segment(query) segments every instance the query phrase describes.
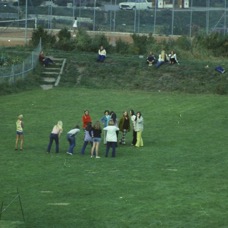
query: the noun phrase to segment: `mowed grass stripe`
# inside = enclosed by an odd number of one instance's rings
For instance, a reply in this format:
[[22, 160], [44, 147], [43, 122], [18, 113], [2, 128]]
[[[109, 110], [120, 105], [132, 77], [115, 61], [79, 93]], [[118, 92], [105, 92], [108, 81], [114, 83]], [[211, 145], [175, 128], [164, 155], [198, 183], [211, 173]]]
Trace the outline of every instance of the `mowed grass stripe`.
[[[18, 188], [20, 192], [26, 220], [25, 224], [20, 224], [20, 227], [168, 227], [224, 227], [228, 225], [227, 216], [227, 173], [227, 129], [227, 98], [222, 96], [206, 95], [195, 95], [130, 91], [57, 88], [49, 91], [36, 90], [13, 95], [0, 97], [0, 103], [3, 129], [0, 133], [1, 138], [0, 169], [1, 174], [0, 178], [1, 188], [0, 198], [6, 206], [14, 197]], [[68, 147], [65, 132], [77, 123], [81, 123], [81, 117], [84, 109], [89, 109], [94, 121], [100, 119], [105, 109], [115, 110], [119, 118], [123, 111], [131, 108], [142, 111], [145, 122], [145, 129], [143, 133], [145, 147], [137, 149], [131, 146], [131, 132], [127, 134], [128, 145], [117, 147], [117, 157], [113, 159], [103, 157], [105, 146], [101, 145], [100, 149], [101, 159], [90, 159], [88, 146], [85, 157], [81, 157], [79, 153], [83, 142], [83, 131], [78, 135], [75, 151], [77, 155], [70, 157], [65, 154]], [[47, 156], [46, 151], [50, 130], [60, 118], [64, 124], [64, 132], [60, 139], [60, 155], [53, 154]], [[25, 148], [23, 152], [14, 152], [15, 128], [16, 117], [19, 113], [24, 113], [25, 131]], [[22, 220], [19, 203], [15, 202], [2, 215], [2, 220], [15, 221]], [[70, 203], [65, 206], [52, 206], [47, 203]], [[45, 194], [41, 191], [52, 192], [51, 194]]]

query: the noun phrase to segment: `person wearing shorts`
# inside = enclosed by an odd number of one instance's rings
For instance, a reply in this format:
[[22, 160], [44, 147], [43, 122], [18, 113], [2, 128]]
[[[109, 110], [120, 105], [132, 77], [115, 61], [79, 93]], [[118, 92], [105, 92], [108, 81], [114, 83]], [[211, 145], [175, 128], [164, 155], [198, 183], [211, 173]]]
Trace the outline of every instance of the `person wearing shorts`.
[[92, 133], [93, 145], [91, 149], [91, 158], [93, 158], [94, 152], [95, 150], [96, 158], [100, 158], [99, 154], [98, 150], [99, 152], [99, 145], [101, 141], [101, 136], [102, 132], [100, 123], [99, 121], [95, 121], [97, 122], [93, 125], [92, 129]]
[[19, 115], [17, 120], [16, 123], [16, 137], [15, 150], [18, 150], [18, 144], [20, 140], [20, 151], [22, 151], [23, 150], [24, 136], [23, 132], [24, 124], [22, 120], [23, 119], [23, 115], [21, 115], [23, 114]]

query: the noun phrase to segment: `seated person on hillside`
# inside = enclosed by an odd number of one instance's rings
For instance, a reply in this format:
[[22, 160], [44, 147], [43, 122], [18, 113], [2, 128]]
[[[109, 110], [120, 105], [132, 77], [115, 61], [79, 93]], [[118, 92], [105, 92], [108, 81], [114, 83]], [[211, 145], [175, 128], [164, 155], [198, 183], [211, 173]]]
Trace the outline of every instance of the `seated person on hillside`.
[[102, 47], [104, 46], [100, 46], [100, 49], [98, 51], [98, 57], [97, 61], [100, 62], [104, 62], [104, 61], [106, 57], [106, 50]]
[[178, 63], [177, 57], [175, 52], [173, 51], [172, 50], [168, 56], [169, 63], [172, 64]]
[[157, 68], [161, 66], [161, 65], [167, 61], [167, 56], [164, 50], [162, 50], [160, 55], [159, 53], [159, 57], [157, 62], [156, 65]]
[[45, 57], [44, 53], [42, 50], [39, 55], [39, 60], [41, 63], [42, 64], [46, 67], [49, 65], [54, 63], [52, 59], [48, 57]]
[[153, 66], [151, 65], [155, 64], [156, 59], [152, 52], [150, 52], [147, 58], [147, 62], [148, 66]]

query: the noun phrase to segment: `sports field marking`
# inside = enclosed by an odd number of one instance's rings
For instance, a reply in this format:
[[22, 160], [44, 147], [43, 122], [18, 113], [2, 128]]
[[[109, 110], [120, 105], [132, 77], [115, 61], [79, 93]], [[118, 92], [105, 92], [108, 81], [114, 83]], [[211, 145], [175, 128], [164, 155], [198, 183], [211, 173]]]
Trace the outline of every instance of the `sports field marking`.
[[52, 191], [41, 191], [39, 192], [47, 194], [54, 193]]
[[71, 203], [49, 203], [46, 205], [59, 206], [67, 206]]

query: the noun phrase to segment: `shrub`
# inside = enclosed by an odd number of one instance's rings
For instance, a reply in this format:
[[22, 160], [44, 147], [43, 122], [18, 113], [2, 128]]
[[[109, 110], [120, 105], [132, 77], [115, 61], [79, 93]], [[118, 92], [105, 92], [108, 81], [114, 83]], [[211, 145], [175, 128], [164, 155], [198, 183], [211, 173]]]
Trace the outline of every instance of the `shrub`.
[[45, 30], [43, 29], [45, 28], [39, 27], [38, 28], [33, 30], [31, 42], [32, 46], [35, 47], [39, 44], [41, 38], [42, 44], [42, 46], [48, 48], [54, 47], [55, 43], [56, 43], [56, 39], [55, 35], [54, 35], [50, 33], [50, 34]]
[[97, 34], [99, 35], [94, 35], [96, 36], [92, 39], [91, 48], [92, 51], [97, 51], [101, 45], [105, 47], [104, 48], [108, 51], [109, 51], [110, 47], [107, 37], [103, 34]]
[[56, 44], [56, 48], [60, 49], [61, 50], [69, 51], [75, 49], [76, 45], [74, 41], [74, 40], [71, 39], [71, 32], [66, 28], [62, 28], [64, 29], [61, 29], [57, 35], [58, 37], [58, 42]]
[[91, 51], [91, 47], [90, 47], [92, 40], [91, 38], [84, 29], [79, 29], [76, 37], [76, 49], [80, 50], [81, 51]]
[[134, 50], [138, 50], [136, 51], [139, 52], [134, 54], [143, 54], [147, 51], [148, 37], [144, 35], [141, 36], [136, 34], [135, 34], [131, 35], [131, 36], [133, 40]]
[[115, 48], [117, 53], [123, 54], [127, 54], [129, 50], [129, 44], [125, 42], [120, 39], [119, 38], [116, 42], [116, 47]]

